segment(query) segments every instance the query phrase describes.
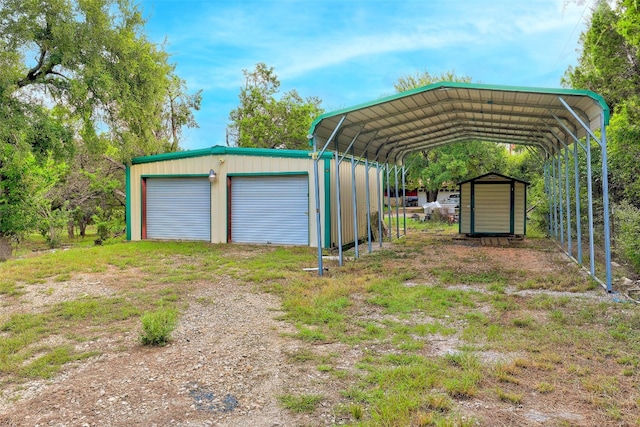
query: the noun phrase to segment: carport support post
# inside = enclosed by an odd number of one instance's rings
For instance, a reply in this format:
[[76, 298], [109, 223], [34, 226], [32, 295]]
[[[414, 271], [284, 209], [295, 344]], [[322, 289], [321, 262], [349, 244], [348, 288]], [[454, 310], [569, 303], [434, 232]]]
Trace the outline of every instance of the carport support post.
[[354, 231], [355, 257], [357, 260], [359, 257], [359, 235], [358, 224], [357, 201], [357, 196], [356, 192], [357, 190], [356, 186], [355, 159], [353, 150], [352, 149], [351, 164], [352, 190], [353, 214]]
[[404, 164], [403, 163], [402, 170], [402, 180], [403, 202], [403, 228], [404, 228], [403, 232], [406, 237], [407, 232], [406, 217], [406, 204], [407, 206], [406, 197], [406, 190], [405, 181], [406, 175], [405, 177], [406, 172]]
[[[317, 146], [316, 139], [317, 138], [313, 137], [313, 152], [315, 157], [314, 159], [314, 184], [316, 211], [316, 227], [317, 235], [318, 257], [318, 275], [323, 276], [322, 242], [321, 222], [320, 209], [320, 195], [319, 186], [318, 163], [320, 159], [317, 155]], [[326, 215], [331, 213], [325, 213]]]
[[337, 225], [338, 253], [339, 253], [339, 266], [343, 266], [343, 256], [342, 233], [342, 227], [341, 204], [340, 179], [340, 161], [338, 152], [336, 149], [335, 153], [336, 175], [336, 191]]
[[365, 183], [366, 189], [365, 193], [366, 197], [367, 213], [367, 232], [368, 252], [371, 253], [372, 251], [372, 238], [371, 215], [370, 193], [369, 182], [370, 181], [369, 174], [369, 167], [368, 158], [365, 154]]
[[565, 183], [566, 206], [567, 228], [567, 243], [568, 253], [573, 256], [571, 224], [570, 192], [569, 171], [569, 163], [568, 148], [565, 144], [564, 153], [564, 161]]
[[555, 163], [555, 159], [553, 155], [550, 159], [551, 169], [551, 180], [550, 178], [551, 183], [552, 199], [553, 206], [552, 210], [553, 224], [553, 235], [557, 241], [558, 235], [557, 208], [556, 182]]
[[390, 182], [390, 168], [388, 163], [386, 164], [387, 196], [387, 202], [388, 222], [389, 226], [388, 228], [389, 236], [389, 240], [392, 241], [393, 240], [392, 235], [392, 230], [391, 217], [392, 213], [391, 209]]
[[382, 193], [381, 176], [380, 178], [381, 172], [380, 167], [378, 162], [376, 162], [376, 179], [377, 183], [376, 187], [377, 191], [378, 209], [378, 226], [379, 246], [382, 247], [383, 243], [382, 229], [383, 221], [383, 214], [384, 216], [383, 208]]
[[590, 136], [588, 133], [586, 137], [587, 171], [588, 207], [589, 235], [589, 246], [590, 268], [591, 277], [595, 278], [595, 266], [593, 222], [593, 210], [592, 187], [592, 177], [591, 154], [591, 141]]
[[574, 142], [573, 146], [574, 162], [575, 193], [576, 213], [576, 222], [577, 256], [578, 264], [583, 265], [582, 244], [581, 214], [580, 197], [580, 183], [579, 166], [578, 147], [578, 143]]
[[564, 250], [565, 235], [564, 237], [564, 219], [565, 221], [563, 204], [564, 202], [564, 198], [562, 186], [562, 179], [561, 156], [561, 151], [558, 151], [557, 156], [557, 184], [558, 194], [559, 214], [560, 236], [560, 242]]
[[547, 196], [547, 202], [549, 207], [548, 214], [548, 233], [550, 237], [552, 234], [552, 205], [551, 196], [549, 170], [549, 163], [547, 158], [544, 163], [544, 177], [545, 193]]
[[396, 234], [398, 239], [400, 237], [399, 218], [399, 206], [398, 185], [398, 175], [399, 171], [397, 165], [394, 165], [395, 190], [396, 206], [396, 225], [397, 232]]
[[604, 113], [602, 111], [601, 116], [601, 152], [602, 174], [604, 226], [604, 233], [606, 280], [607, 291], [612, 293], [611, 251], [610, 232], [610, 216], [608, 190], [608, 176], [606, 136], [606, 130]]

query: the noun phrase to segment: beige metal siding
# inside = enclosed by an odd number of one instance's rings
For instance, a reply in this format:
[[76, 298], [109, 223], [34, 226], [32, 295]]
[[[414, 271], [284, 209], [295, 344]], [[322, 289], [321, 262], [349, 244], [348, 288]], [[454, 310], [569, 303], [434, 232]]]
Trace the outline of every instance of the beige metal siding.
[[[212, 215], [211, 234], [211, 243], [227, 242], [227, 219], [228, 213], [227, 174], [273, 174], [293, 172], [306, 172], [309, 177], [309, 212], [315, 212], [314, 171], [314, 161], [310, 158], [285, 158], [258, 156], [228, 155], [211, 155], [199, 157], [162, 161], [132, 165], [130, 169], [131, 225], [131, 240], [141, 240], [141, 181], [143, 176], [179, 176], [208, 175], [210, 169], [214, 169], [217, 175], [217, 181], [211, 185], [211, 211]], [[321, 223], [324, 228], [325, 223], [324, 209], [325, 203], [324, 177], [323, 172], [324, 160], [319, 161]], [[310, 246], [317, 247], [316, 217], [310, 214], [309, 228]]]
[[514, 183], [515, 188], [514, 193], [514, 234], [523, 235], [525, 234], [525, 227], [526, 205], [526, 184], [519, 182]]
[[471, 183], [466, 183], [461, 185], [460, 192], [460, 231], [462, 233], [471, 233]]
[[[340, 191], [342, 227], [342, 244], [346, 245], [355, 242], [355, 233], [353, 209], [352, 182], [352, 170], [350, 158], [345, 158], [340, 165]], [[363, 163], [356, 163], [356, 192], [358, 227], [358, 240], [367, 239], [368, 232], [367, 227], [366, 168]], [[334, 158], [331, 163], [331, 244], [335, 247], [338, 243], [338, 225], [336, 179], [336, 162]], [[381, 193], [377, 187], [376, 174], [376, 169], [373, 165], [369, 170], [370, 209], [371, 213], [373, 234], [377, 236], [377, 223], [373, 222], [378, 210], [378, 203]]]
[[474, 233], [510, 233], [510, 189], [511, 187], [509, 183], [501, 184], [487, 184], [475, 183], [474, 190]]

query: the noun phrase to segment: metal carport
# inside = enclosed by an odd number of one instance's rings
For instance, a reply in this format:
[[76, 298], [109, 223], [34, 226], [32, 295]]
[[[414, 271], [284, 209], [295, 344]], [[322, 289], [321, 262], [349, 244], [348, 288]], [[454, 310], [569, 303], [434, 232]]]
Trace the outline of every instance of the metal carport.
[[[463, 83], [440, 82], [352, 107], [324, 114], [314, 121], [309, 132], [315, 159], [315, 191], [319, 191], [318, 160], [327, 149], [334, 149], [336, 160], [343, 160], [345, 156], [365, 163], [366, 168], [377, 167], [378, 175], [386, 170], [388, 189], [391, 171], [404, 182], [405, 167], [404, 160], [409, 153], [450, 143], [475, 140], [524, 145], [540, 153], [544, 161], [545, 187], [551, 209], [549, 217], [550, 233], [570, 256], [579, 264], [583, 264], [581, 212], [579, 196], [571, 203], [571, 191], [580, 195], [580, 149], [586, 157], [586, 178], [588, 198], [588, 222], [590, 275], [608, 290], [612, 289], [607, 166], [606, 129], [610, 113], [609, 108], [601, 95], [585, 90], [518, 87]], [[604, 227], [605, 279], [597, 278], [595, 267], [591, 156], [592, 140], [599, 145], [602, 163], [602, 197]], [[372, 222], [370, 212], [367, 212], [369, 251], [371, 251]], [[317, 231], [319, 242], [321, 237], [320, 207], [316, 206]], [[322, 249], [318, 244], [318, 273], [323, 274]], [[377, 219], [382, 222], [382, 205]], [[396, 235], [400, 236], [398, 217]], [[570, 187], [570, 174], [575, 179]], [[388, 212], [391, 225], [390, 202]], [[574, 237], [576, 241], [575, 252], [573, 245]]]

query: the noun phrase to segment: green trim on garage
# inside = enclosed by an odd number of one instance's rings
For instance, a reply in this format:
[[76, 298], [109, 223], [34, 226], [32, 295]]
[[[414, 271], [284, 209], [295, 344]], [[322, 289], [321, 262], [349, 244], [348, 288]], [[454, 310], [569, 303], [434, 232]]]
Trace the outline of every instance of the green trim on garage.
[[[331, 158], [324, 158], [324, 179], [325, 201], [325, 221], [324, 228], [325, 226], [324, 248], [329, 248], [331, 239], [331, 172]], [[321, 242], [318, 242], [318, 245], [321, 245]]]
[[[209, 148], [169, 153], [158, 154], [149, 156], [139, 157], [132, 159], [132, 164], [139, 164], [166, 161], [180, 159], [218, 155], [258, 156], [259, 157], [284, 158], [305, 158], [312, 159], [313, 152], [309, 151], [299, 150], [265, 149], [263, 148], [247, 148], [215, 146]], [[332, 153], [326, 152], [322, 154], [322, 158], [332, 158]]]
[[130, 241], [132, 232], [131, 225], [131, 178], [130, 169], [129, 165], [125, 165], [125, 192], [126, 196], [125, 207], [126, 236], [126, 240]]

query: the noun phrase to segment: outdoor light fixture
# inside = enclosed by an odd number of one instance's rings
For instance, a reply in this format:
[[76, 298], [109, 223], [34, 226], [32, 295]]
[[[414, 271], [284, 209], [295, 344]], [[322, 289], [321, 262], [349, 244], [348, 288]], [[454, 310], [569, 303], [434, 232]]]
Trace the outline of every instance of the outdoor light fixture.
[[208, 178], [210, 182], [210, 183], [214, 183], [217, 177], [217, 175], [213, 169], [211, 169], [209, 173]]

